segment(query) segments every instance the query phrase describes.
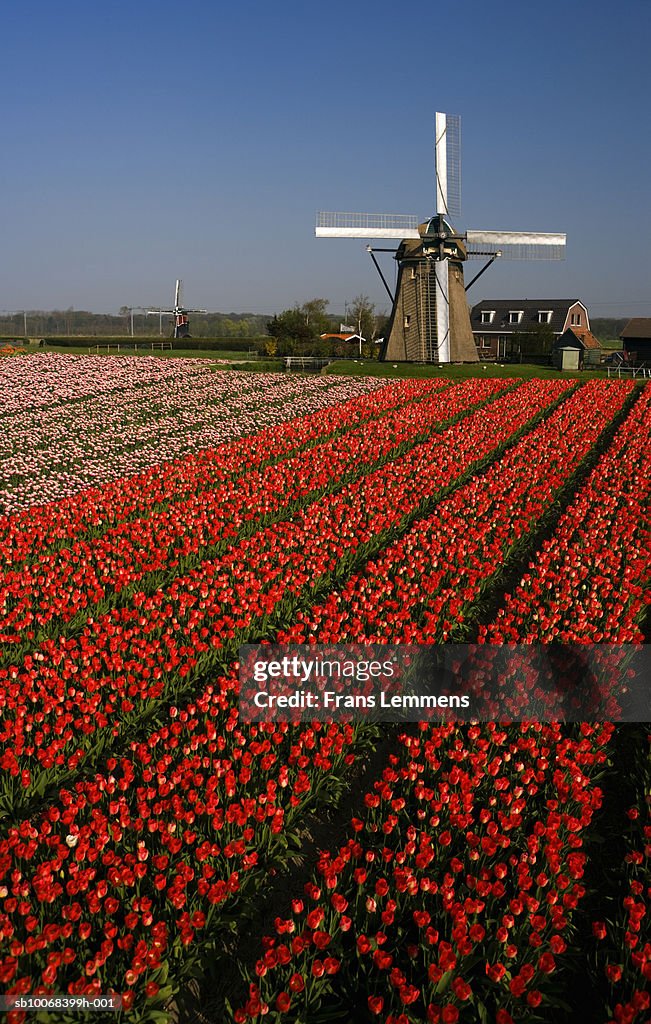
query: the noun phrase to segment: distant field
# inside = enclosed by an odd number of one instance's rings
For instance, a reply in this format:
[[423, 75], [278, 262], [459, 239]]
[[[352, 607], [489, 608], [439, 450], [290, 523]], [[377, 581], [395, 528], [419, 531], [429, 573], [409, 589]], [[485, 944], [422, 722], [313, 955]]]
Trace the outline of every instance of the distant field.
[[364, 376], [423, 378], [442, 377], [459, 380], [481, 377], [490, 377], [528, 379], [555, 379], [570, 377], [574, 379], [587, 380], [606, 376], [606, 370], [590, 371], [576, 371], [569, 374], [562, 374], [552, 367], [522, 364], [503, 364], [485, 363], [457, 365], [451, 364], [443, 367], [405, 363], [382, 363], [364, 360], [337, 360], [328, 366], [326, 372], [338, 375], [349, 374]]
[[[326, 374], [382, 377], [387, 378], [424, 378], [443, 377], [456, 380], [463, 380], [478, 377], [490, 377], [532, 379], [557, 379], [560, 375], [559, 371], [551, 367], [522, 364], [500, 364], [488, 363], [439, 366], [404, 363], [382, 363], [366, 359], [341, 359], [333, 362], [324, 370]], [[121, 349], [111, 348], [110, 352], [100, 349], [99, 355], [123, 356], [143, 355], [164, 358], [200, 359], [213, 362], [221, 366], [225, 363], [230, 363], [233, 369], [248, 369], [247, 364], [261, 372], [273, 372], [282, 370], [282, 360], [259, 360], [252, 354], [240, 351], [208, 351], [200, 349], [153, 351], [144, 348], [135, 353], [129, 348]], [[606, 376], [606, 370], [577, 371], [567, 375], [574, 379], [587, 380]], [[89, 355], [88, 345], [65, 348], [66, 353]], [[59, 348], [50, 347], [37, 350], [41, 352], [62, 352]], [[96, 349], [90, 348], [90, 354], [97, 354]], [[613, 342], [612, 347], [617, 347], [619, 343]]]

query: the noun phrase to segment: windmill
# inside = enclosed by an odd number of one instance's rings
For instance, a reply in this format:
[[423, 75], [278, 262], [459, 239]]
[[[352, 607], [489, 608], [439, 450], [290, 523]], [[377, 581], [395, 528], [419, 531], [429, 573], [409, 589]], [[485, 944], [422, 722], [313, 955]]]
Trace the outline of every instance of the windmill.
[[[448, 217], [460, 214], [460, 118], [436, 112], [435, 148], [436, 214], [420, 224], [417, 216], [328, 212], [317, 213], [316, 237], [329, 237], [401, 239], [397, 249], [368, 249], [393, 304], [389, 329], [381, 355], [386, 360], [439, 363], [479, 361], [471, 329], [465, 292], [496, 258], [527, 259], [560, 259], [564, 257], [566, 235], [558, 233], [470, 230], [460, 234], [452, 226]], [[398, 265], [396, 292], [392, 293], [374, 256], [374, 252], [393, 252]], [[464, 286], [463, 265], [466, 259], [489, 257], [488, 261], [468, 286]]]
[[182, 306], [182, 280], [177, 279], [175, 290], [174, 308], [170, 310], [159, 309], [147, 311], [147, 315], [151, 315], [155, 314], [162, 318], [163, 315], [174, 316], [174, 338], [182, 338], [189, 337], [189, 313], [206, 313], [208, 310], [200, 309], [189, 309]]

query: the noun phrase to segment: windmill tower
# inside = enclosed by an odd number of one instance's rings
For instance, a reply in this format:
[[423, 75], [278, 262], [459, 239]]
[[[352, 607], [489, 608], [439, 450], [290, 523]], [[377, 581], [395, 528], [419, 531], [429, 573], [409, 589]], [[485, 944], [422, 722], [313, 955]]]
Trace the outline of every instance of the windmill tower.
[[[478, 358], [470, 323], [462, 265], [468, 259], [489, 257], [489, 261], [471, 283], [498, 257], [517, 259], [561, 259], [564, 255], [566, 234], [552, 233], [469, 230], [461, 234], [452, 227], [449, 217], [460, 213], [460, 118], [436, 112], [435, 144], [436, 214], [420, 224], [416, 216], [322, 212], [317, 215], [316, 237], [332, 237], [401, 239], [397, 249], [368, 249], [393, 302], [389, 331], [380, 357], [385, 360], [432, 363], [477, 362]], [[393, 251], [398, 265], [396, 293], [392, 294], [373, 255], [377, 251]]]
[[177, 279], [175, 290], [174, 308], [170, 310], [157, 309], [147, 311], [148, 315], [156, 314], [160, 316], [167, 315], [174, 317], [174, 338], [182, 338], [189, 337], [189, 313], [205, 313], [208, 311], [201, 309], [189, 309], [182, 306], [182, 280]]

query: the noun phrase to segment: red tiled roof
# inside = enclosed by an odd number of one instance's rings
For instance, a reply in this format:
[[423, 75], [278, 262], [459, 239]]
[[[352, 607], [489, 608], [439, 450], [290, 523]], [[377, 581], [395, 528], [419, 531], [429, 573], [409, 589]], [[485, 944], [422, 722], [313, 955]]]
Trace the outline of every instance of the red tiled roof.
[[558, 340], [558, 346], [562, 347], [564, 339], [571, 342], [572, 338], [580, 344], [584, 349], [597, 350], [601, 350], [602, 347], [599, 341], [589, 330], [570, 327], [566, 329]]
[[323, 339], [336, 339], [340, 340], [347, 341], [354, 339], [359, 338], [359, 335], [355, 333], [327, 333], [320, 336]]
[[579, 330], [575, 329], [574, 333], [578, 336], [583, 343], [586, 349], [599, 350], [602, 348], [601, 344], [594, 334], [587, 329]]

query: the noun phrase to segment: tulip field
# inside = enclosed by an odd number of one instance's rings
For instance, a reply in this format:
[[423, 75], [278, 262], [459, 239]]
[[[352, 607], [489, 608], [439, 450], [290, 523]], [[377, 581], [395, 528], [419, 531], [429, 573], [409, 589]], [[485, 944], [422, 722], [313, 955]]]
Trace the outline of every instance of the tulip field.
[[122, 1009], [105, 1015], [42, 1002], [47, 1010], [10, 1009], [6, 1020], [191, 1022], [198, 997], [207, 1022], [295, 1024], [541, 1024], [576, 1021], [616, 1024], [651, 1021], [650, 724], [605, 722], [244, 723], [238, 716], [239, 648], [264, 641], [286, 644], [644, 644], [648, 638], [651, 465], [651, 387], [619, 380], [410, 379], [279, 375], [216, 371], [203, 360], [32, 355], [7, 358], [0, 370], [0, 622], [0, 994], [10, 997], [120, 996]]

